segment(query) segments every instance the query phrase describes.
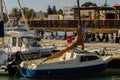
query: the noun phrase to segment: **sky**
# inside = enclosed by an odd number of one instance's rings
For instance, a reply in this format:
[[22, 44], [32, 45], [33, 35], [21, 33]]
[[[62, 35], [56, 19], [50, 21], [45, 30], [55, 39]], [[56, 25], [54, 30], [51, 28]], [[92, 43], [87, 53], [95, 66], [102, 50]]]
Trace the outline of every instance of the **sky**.
[[[65, 6], [73, 6], [77, 5], [77, 0], [20, 0], [22, 7], [27, 7], [35, 10], [36, 11], [41, 11], [39, 10], [46, 12], [49, 4], [50, 5], [52, 9], [53, 5], [55, 5], [57, 10], [60, 9], [62, 9], [64, 5]], [[17, 1], [18, 0], [4, 0], [8, 11], [10, 12], [12, 9], [12, 8], [17, 7], [19, 8]], [[92, 2], [95, 3], [99, 6], [103, 5], [105, 2], [105, 0], [79, 0], [80, 4], [80, 5], [84, 3], [90, 1], [88, 2]], [[120, 0], [107, 0], [108, 5], [113, 6], [113, 4], [119, 3], [120, 5]]]

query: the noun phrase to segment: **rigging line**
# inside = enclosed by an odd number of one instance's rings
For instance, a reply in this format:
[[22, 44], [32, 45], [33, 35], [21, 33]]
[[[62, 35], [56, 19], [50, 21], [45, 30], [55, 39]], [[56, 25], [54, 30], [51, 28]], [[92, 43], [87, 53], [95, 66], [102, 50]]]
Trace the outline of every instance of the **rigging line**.
[[20, 10], [22, 14], [23, 19], [25, 20], [25, 24], [27, 28], [29, 33], [30, 33], [29, 26], [27, 22], [27, 20], [22, 9], [22, 7], [19, 0], [17, 0], [18, 2], [18, 4], [20, 8]]
[[[3, 6], [3, 2], [2, 4], [3, 0], [0, 0], [0, 6], [1, 10], [0, 8], [1, 14], [0, 13], [1, 19], [2, 22], [3, 20], [3, 28], [4, 26], [4, 19]], [[3, 45], [4, 43], [4, 37], [0, 38], [3, 40], [1, 41]]]
[[8, 22], [10, 23], [10, 26], [12, 29], [13, 30], [12, 24], [11, 24], [9, 15], [8, 14], [9, 14], [7, 8], [4, 0], [3, 0], [3, 4], [7, 14]]
[[[46, 48], [47, 48], [47, 44], [46, 46], [45, 44], [41, 39], [41, 41]], [[53, 55], [53, 52], [52, 54], [51, 50], [48, 51]]]
[[0, 4], [1, 10], [1, 19], [4, 20], [3, 11], [3, 0], [0, 0]]
[[[26, 47], [30, 50], [28, 51], [32, 52], [32, 51], [27, 45]], [[23, 42], [25, 41], [21, 39], [21, 41], [25, 44], [27, 43]], [[27, 61], [29, 59], [25, 56], [24, 56]]]
[[[27, 1], [25, 2], [23, 0], [21, 0], [22, 5], [25, 7], [26, 5], [25, 4], [28, 4]], [[33, 18], [34, 17], [34, 12], [32, 12], [32, 14], [30, 18]], [[24, 3], [26, 3], [24, 4]]]

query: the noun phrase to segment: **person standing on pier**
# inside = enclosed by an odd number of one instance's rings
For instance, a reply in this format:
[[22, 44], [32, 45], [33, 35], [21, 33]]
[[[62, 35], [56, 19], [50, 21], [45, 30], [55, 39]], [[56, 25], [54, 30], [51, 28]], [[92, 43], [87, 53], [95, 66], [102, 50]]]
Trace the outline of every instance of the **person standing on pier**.
[[83, 24], [82, 31], [82, 32], [84, 39], [85, 42], [88, 42], [88, 28], [86, 23], [84, 26]]

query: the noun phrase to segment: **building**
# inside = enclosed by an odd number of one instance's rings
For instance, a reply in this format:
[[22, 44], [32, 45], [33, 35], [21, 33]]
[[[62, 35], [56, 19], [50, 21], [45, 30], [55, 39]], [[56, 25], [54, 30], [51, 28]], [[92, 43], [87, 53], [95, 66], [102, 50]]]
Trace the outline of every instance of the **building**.
[[118, 20], [119, 18], [120, 20], [120, 4], [114, 4], [113, 7], [115, 8]]
[[[94, 6], [86, 7], [82, 7], [80, 8], [81, 12], [80, 10], [81, 18], [84, 19], [91, 19], [89, 20], [94, 19], [98, 19], [102, 20], [111, 19], [120, 19], [119, 15], [120, 17], [120, 4], [116, 4], [112, 7], [105, 7], [107, 6], [100, 7]], [[74, 15], [74, 19], [78, 19], [78, 8], [77, 7], [73, 7]]]
[[63, 7], [64, 20], [74, 20], [74, 12], [71, 6], [67, 6]]
[[38, 11], [40, 12], [36, 12], [36, 17], [39, 18], [43, 18], [48, 14], [46, 12]]
[[[117, 19], [119, 14], [116, 14], [116, 10], [117, 12], [118, 13], [118, 12], [120, 9], [120, 8], [112, 7], [107, 7], [105, 6], [101, 7], [91, 6], [89, 7], [82, 7], [80, 8], [81, 12], [80, 10], [81, 18], [84, 19], [101, 19], [101, 20], [105, 19], [103, 20], [108, 19]], [[77, 7], [73, 7], [74, 13], [74, 19], [78, 19], [78, 8]]]
[[48, 16], [48, 20], [63, 20], [63, 16], [60, 14], [49, 14]]

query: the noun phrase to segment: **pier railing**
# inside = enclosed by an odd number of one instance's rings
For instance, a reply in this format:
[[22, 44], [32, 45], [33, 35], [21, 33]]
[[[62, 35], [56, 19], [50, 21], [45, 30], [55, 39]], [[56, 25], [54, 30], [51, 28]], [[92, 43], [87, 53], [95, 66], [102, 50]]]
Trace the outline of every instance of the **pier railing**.
[[[81, 20], [82, 26], [87, 26], [88, 28], [88, 30], [90, 34], [86, 40], [88, 40], [87, 42], [95, 41], [96, 42], [113, 42], [120, 43], [120, 20], [113, 19], [110, 19], [106, 20]], [[55, 31], [57, 30], [55, 29], [56, 27], [58, 31], [59, 30], [64, 31], [64, 29], [67, 31], [75, 31], [77, 28], [78, 20], [29, 20], [28, 23], [30, 27], [30, 29], [43, 30], [43, 28], [47, 30], [48, 29], [52, 31], [54, 30]], [[101, 33], [103, 33], [102, 36], [102, 38], [100, 38], [98, 37], [102, 34]]]
[[[76, 28], [78, 23], [78, 20], [29, 20], [28, 23], [31, 28], [33, 27], [40, 28], [45, 28], [43, 27], [52, 28]], [[119, 29], [120, 27], [120, 19], [115, 20], [117, 19], [108, 19], [106, 20], [81, 20], [82, 26], [86, 25], [88, 28], [115, 28]]]

